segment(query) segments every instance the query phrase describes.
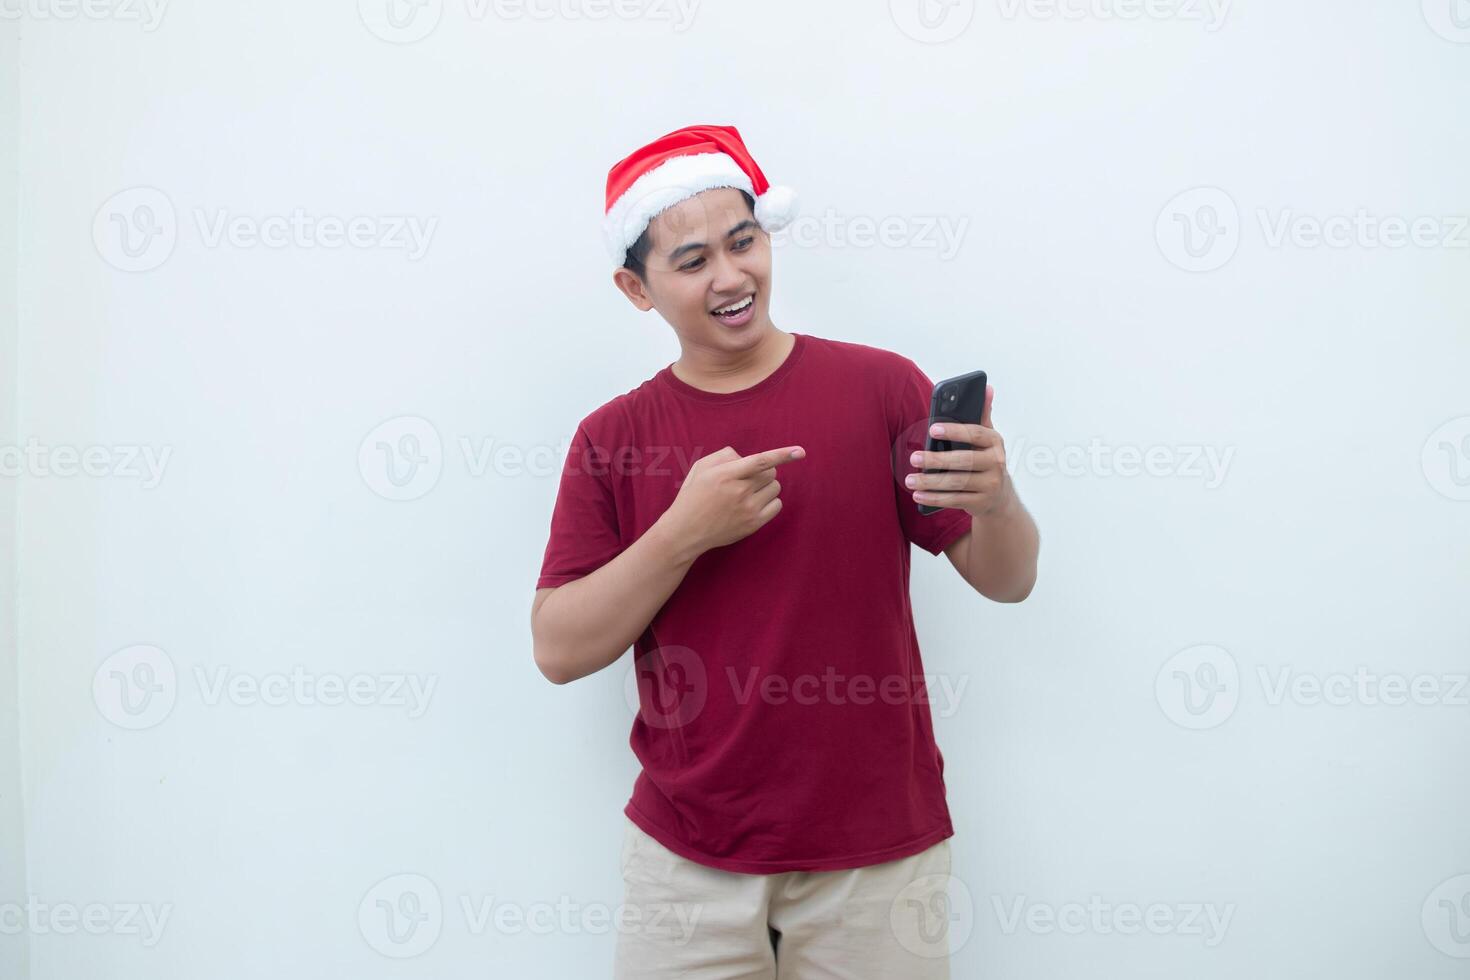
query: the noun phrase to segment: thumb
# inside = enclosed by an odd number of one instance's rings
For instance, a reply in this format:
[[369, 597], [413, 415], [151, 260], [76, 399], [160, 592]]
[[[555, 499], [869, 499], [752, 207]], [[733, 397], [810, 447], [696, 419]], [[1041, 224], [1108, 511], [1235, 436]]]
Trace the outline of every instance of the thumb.
[[993, 385], [987, 385], [984, 402], [981, 415], [980, 424], [985, 427], [989, 428], [993, 428], [991, 414], [995, 391]]

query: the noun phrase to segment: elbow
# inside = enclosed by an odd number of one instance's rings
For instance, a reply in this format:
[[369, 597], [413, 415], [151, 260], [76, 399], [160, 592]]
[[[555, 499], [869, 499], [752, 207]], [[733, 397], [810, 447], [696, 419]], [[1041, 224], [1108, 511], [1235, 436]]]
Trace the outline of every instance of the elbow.
[[543, 675], [553, 684], [560, 686], [564, 685], [576, 678], [564, 673], [560, 673], [549, 669], [543, 665], [538, 664]]
[[982, 596], [997, 603], [1012, 604], [1023, 602], [1029, 595], [1031, 591], [1031, 586], [1027, 586], [1023, 590], [1008, 592], [977, 590]]
[[976, 583], [971, 583], [977, 592], [986, 598], [999, 603], [1013, 604], [1022, 602], [1029, 597], [1035, 586], [1037, 579], [1036, 571], [1034, 567], [1023, 581], [1008, 584], [1007, 588], [996, 588], [992, 583], [988, 588]]
[[549, 590], [538, 594], [537, 600], [533, 605], [530, 625], [531, 629], [533, 649], [533, 658], [537, 668], [545, 678], [554, 684], [563, 685], [575, 679], [565, 668], [566, 658], [559, 656], [546, 635], [546, 626], [542, 621], [542, 607], [551, 594]]
[[1018, 590], [1005, 595], [992, 597], [995, 601], [1014, 604], [1022, 602], [1029, 597], [1033, 590], [1035, 585], [1035, 579], [1033, 578]]
[[543, 676], [552, 683], [558, 685], [564, 685], [577, 678], [567, 669], [562, 659], [556, 656], [541, 643], [535, 643], [533, 654], [536, 666]]
[[1012, 604], [1021, 602], [1030, 596], [1038, 580], [1039, 552], [1039, 536], [1035, 541], [1028, 555], [1018, 563], [1011, 571], [1002, 587], [996, 588], [994, 582], [990, 591], [981, 588], [979, 584], [975, 585], [976, 590], [993, 601]]

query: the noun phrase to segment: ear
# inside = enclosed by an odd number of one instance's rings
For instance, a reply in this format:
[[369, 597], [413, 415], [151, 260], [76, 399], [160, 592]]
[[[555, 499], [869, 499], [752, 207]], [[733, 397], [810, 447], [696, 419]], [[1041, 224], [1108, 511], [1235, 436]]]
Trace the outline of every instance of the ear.
[[614, 273], [613, 277], [615, 285], [633, 304], [638, 309], [645, 312], [653, 308], [653, 304], [647, 293], [646, 286], [638, 276], [625, 267], [619, 267]]

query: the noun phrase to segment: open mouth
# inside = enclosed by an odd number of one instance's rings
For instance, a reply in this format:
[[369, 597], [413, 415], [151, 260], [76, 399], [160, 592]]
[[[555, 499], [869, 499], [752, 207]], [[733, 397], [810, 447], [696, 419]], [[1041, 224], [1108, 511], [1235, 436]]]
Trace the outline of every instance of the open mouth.
[[711, 315], [728, 325], [737, 326], [742, 325], [752, 319], [754, 307], [754, 293], [743, 299], [711, 311]]

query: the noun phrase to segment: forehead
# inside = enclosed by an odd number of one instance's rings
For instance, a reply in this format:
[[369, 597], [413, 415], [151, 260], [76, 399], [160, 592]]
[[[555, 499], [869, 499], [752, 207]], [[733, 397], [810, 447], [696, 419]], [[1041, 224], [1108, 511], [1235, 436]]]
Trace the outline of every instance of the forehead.
[[722, 238], [727, 231], [741, 221], [750, 218], [750, 211], [738, 188], [716, 188], [699, 193], [663, 211], [650, 222], [650, 235], [655, 250], [665, 252], [691, 241], [711, 242]]

